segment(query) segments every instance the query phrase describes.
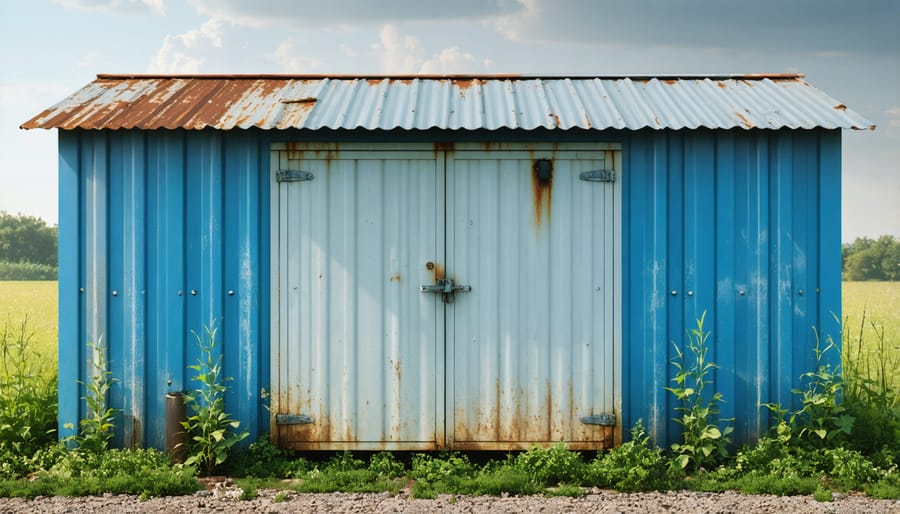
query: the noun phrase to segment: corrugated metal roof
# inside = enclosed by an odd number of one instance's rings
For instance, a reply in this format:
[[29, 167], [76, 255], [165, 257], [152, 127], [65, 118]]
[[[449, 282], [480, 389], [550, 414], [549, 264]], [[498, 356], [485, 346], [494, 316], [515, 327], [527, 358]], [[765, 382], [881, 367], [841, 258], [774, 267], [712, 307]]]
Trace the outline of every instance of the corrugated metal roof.
[[286, 129], [410, 130], [443, 129], [610, 129], [779, 128], [875, 129], [872, 123], [802, 79], [802, 75], [761, 75], [588, 77], [462, 76], [351, 76], [217, 75], [173, 76], [143, 75], [99, 75], [95, 81], [23, 124], [21, 128], [104, 129], [202, 129], [208, 127], [224, 130], [239, 128]]

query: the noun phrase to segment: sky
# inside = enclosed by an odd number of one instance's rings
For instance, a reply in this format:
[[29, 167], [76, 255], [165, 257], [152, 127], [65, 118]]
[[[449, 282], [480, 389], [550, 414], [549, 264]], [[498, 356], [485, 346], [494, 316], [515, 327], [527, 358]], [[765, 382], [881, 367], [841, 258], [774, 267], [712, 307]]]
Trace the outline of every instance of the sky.
[[398, 73], [641, 74], [805, 73], [807, 81], [878, 125], [875, 131], [843, 131], [842, 241], [900, 232], [900, 0], [203, 0], [0, 0], [0, 197], [0, 211], [37, 216], [57, 224], [56, 130], [20, 130], [19, 125], [93, 80], [98, 73], [247, 73], [382, 74]]

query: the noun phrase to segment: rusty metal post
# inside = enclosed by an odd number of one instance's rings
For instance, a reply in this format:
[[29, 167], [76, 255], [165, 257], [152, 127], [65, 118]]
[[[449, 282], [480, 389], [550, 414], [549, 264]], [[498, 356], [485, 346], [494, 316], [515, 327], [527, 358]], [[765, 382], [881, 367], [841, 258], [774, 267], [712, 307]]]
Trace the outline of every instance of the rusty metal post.
[[166, 394], [165, 399], [166, 450], [172, 460], [177, 463], [184, 463], [186, 456], [186, 450], [187, 438], [182, 423], [186, 421], [186, 409], [184, 397], [184, 393], [180, 392], [171, 392]]

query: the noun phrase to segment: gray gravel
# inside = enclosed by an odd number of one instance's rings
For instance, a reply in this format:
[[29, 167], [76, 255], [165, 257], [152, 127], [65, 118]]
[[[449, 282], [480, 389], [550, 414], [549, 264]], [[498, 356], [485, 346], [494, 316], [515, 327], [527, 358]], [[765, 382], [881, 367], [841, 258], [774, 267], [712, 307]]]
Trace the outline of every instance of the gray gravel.
[[758, 495], [744, 495], [734, 492], [717, 494], [681, 491], [627, 494], [595, 489], [578, 498], [530, 496], [526, 497], [498, 497], [441, 495], [435, 500], [411, 499], [407, 490], [395, 495], [388, 493], [359, 494], [355, 493], [310, 494], [289, 493], [285, 501], [275, 502], [276, 490], [259, 490], [256, 500], [240, 501], [240, 489], [220, 486], [211, 491], [202, 491], [192, 496], [153, 498], [142, 502], [137, 496], [113, 495], [79, 498], [55, 497], [41, 497], [31, 500], [12, 498], [0, 498], [0, 512], [69, 513], [117, 513], [160, 512], [170, 513], [229, 512], [266, 513], [273, 512], [326, 512], [330, 513], [391, 512], [441, 513], [448, 512], [484, 513], [561, 512], [621, 512], [760, 513], [782, 512], [805, 513], [900, 513], [900, 500], [873, 500], [857, 495], [837, 495], [833, 502], [819, 503], [810, 496], [781, 497]]

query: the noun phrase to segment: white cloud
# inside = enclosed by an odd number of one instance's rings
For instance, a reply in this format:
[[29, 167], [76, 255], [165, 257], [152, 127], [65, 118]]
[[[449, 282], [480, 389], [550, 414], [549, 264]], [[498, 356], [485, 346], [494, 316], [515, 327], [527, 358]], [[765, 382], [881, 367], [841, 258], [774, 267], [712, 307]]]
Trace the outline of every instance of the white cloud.
[[313, 57], [298, 55], [300, 45], [300, 41], [294, 38], [290, 38], [281, 43], [275, 51], [268, 58], [278, 63], [283, 73], [310, 73], [320, 71], [324, 63], [318, 59]]
[[420, 40], [414, 36], [401, 34], [396, 25], [389, 24], [383, 26], [379, 34], [379, 42], [370, 46], [376, 54], [381, 66], [381, 72], [392, 74], [410, 74], [414, 73], [435, 74], [451, 74], [478, 73], [492, 68], [494, 63], [491, 59], [478, 60], [472, 53], [467, 52], [456, 46], [445, 48], [434, 54], [429, 58], [425, 58], [426, 51]]
[[165, 14], [166, 6], [164, 0], [55, 0], [56, 3], [66, 8], [86, 11], [107, 12], [117, 14], [156, 14], [161, 15]]
[[380, 59], [382, 71], [388, 73], [415, 73], [421, 60], [420, 56], [424, 51], [418, 39], [412, 36], [402, 36], [395, 25], [389, 24], [383, 27], [379, 35], [379, 43], [372, 45], [375, 50], [380, 53]]
[[175, 73], [189, 74], [198, 73], [204, 60], [196, 54], [211, 47], [222, 48], [222, 21], [213, 17], [199, 27], [178, 35], [166, 35], [162, 46], [153, 57], [147, 71], [153, 73]]
[[474, 56], [470, 53], [462, 52], [459, 47], [452, 47], [443, 49], [440, 53], [424, 62], [420, 69], [420, 73], [435, 74], [443, 74], [474, 73], [477, 65]]

